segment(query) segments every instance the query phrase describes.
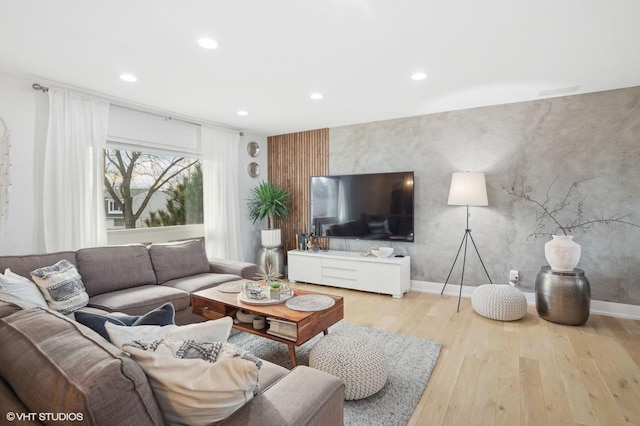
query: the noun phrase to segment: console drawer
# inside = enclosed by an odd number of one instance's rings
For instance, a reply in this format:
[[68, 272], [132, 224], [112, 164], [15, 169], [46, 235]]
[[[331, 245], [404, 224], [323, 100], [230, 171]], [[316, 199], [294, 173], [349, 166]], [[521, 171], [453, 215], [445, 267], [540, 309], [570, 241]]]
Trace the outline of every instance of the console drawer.
[[322, 259], [322, 268], [328, 268], [348, 270], [357, 271], [357, 264], [352, 261], [339, 259], [326, 258]]
[[357, 279], [351, 279], [342, 277], [326, 275], [323, 275], [323, 284], [344, 288], [353, 289], [358, 289], [358, 284]]

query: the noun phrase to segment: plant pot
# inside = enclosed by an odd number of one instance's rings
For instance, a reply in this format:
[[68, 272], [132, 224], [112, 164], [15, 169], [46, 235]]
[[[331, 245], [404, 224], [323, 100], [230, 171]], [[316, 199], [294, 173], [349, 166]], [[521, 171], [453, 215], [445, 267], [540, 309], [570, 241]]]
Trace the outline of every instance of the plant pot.
[[581, 253], [581, 246], [573, 241], [573, 236], [563, 236], [553, 235], [552, 240], [545, 243], [545, 257], [550, 266], [553, 271], [568, 272], [572, 271], [577, 265], [579, 261]]
[[281, 246], [281, 229], [266, 229], [261, 231], [261, 240], [262, 246], [268, 248]]

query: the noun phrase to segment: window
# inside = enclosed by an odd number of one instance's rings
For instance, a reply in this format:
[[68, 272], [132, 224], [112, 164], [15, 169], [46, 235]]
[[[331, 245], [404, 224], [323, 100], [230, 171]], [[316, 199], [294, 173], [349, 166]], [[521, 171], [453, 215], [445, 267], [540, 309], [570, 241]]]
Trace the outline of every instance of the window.
[[116, 214], [121, 215], [122, 211], [119, 205], [109, 198], [107, 201], [107, 213], [108, 215], [112, 215]]
[[202, 172], [199, 160], [177, 155], [115, 149], [107, 149], [104, 153], [105, 180], [104, 191], [108, 230], [143, 228], [198, 224], [203, 224], [202, 183]]

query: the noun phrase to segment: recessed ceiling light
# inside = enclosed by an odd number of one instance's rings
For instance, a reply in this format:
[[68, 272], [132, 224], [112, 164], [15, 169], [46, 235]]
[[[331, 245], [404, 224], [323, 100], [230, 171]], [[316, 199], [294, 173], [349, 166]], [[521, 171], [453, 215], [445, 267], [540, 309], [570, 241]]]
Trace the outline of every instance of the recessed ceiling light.
[[312, 93], [310, 96], [311, 99], [315, 100], [319, 100], [323, 98], [323, 95], [320, 93]]
[[202, 38], [198, 40], [198, 44], [203, 48], [208, 49], [215, 49], [219, 46], [219, 42], [213, 39], [209, 38]]
[[237, 115], [242, 116], [247, 116], [248, 114], [248, 112], [244, 110], [241, 110], [237, 112]]
[[128, 82], [135, 82], [138, 80], [137, 77], [131, 74], [128, 74], [124, 73], [126, 74], [122, 74], [118, 77], [122, 80]]
[[422, 72], [418, 72], [413, 74], [412, 73], [411, 79], [412, 79], [416, 81], [423, 80], [427, 78], [427, 74]]

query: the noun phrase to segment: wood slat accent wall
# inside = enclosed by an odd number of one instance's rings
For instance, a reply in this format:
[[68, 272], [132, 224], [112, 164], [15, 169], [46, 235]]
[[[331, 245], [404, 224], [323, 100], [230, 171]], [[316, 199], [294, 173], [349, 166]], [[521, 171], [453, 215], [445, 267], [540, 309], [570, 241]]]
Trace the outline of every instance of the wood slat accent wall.
[[309, 180], [310, 176], [325, 175], [329, 174], [329, 128], [268, 137], [268, 172], [269, 180], [282, 186], [292, 194], [291, 206], [291, 213], [285, 223], [276, 220], [276, 227], [282, 228], [282, 236], [283, 250], [287, 251], [295, 248], [295, 235], [303, 230], [310, 231], [310, 195]]

